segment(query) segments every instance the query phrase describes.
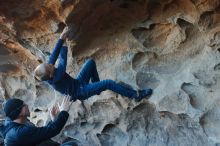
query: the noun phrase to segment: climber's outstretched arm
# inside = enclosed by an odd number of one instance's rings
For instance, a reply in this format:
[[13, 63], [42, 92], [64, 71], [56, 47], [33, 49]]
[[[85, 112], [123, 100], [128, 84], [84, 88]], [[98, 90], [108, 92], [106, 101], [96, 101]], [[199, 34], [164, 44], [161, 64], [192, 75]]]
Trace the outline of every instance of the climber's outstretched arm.
[[50, 56], [48, 62], [48, 64], [53, 64], [54, 65], [59, 55], [61, 47], [62, 47], [64, 41], [61, 39], [59, 39], [56, 44], [51, 55]]
[[67, 61], [67, 54], [68, 50], [67, 46], [63, 46], [60, 53], [59, 59], [59, 63], [57, 69], [58, 70], [54, 73], [53, 82], [56, 82], [62, 79], [63, 76], [66, 71]]
[[66, 26], [63, 31], [60, 36], [60, 37], [57, 42], [54, 48], [52, 53], [49, 58], [48, 63], [49, 64], [53, 64], [54, 65], [58, 57], [63, 44], [65, 42], [67, 35], [68, 29]]

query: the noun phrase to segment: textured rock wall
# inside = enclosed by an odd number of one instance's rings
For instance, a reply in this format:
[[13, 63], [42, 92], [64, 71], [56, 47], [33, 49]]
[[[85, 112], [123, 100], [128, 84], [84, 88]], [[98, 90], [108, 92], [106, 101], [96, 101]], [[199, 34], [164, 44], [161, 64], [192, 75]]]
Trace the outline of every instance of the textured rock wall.
[[72, 76], [76, 76], [86, 57], [91, 57], [96, 60], [101, 79], [111, 78], [117, 81], [122, 81], [131, 85], [135, 88], [141, 88], [150, 87], [154, 89], [154, 93], [148, 101], [144, 100], [138, 103], [109, 91], [102, 92], [101, 96], [95, 96], [83, 102], [77, 101], [72, 105], [70, 113], [71, 115], [63, 131], [54, 139], [60, 142], [67, 138], [76, 139], [80, 145], [127, 146], [159, 145], [178, 146], [184, 145], [212, 146], [220, 144], [220, 112], [219, 108], [220, 102], [220, 40], [220, 0], [214, 0], [94, 0], [47, 0], [43, 1], [33, 0], [23, 0], [17, 1], [9, 0], [0, 2], [0, 92], [1, 102], [10, 96], [24, 99], [31, 109], [31, 120], [40, 127], [48, 121], [48, 108], [54, 103], [61, 100], [60, 95], [47, 85], [34, 80], [32, 75], [34, 67], [41, 62], [47, 59], [62, 29], [67, 25], [71, 28], [71, 39], [68, 43], [69, 48], [68, 71]]

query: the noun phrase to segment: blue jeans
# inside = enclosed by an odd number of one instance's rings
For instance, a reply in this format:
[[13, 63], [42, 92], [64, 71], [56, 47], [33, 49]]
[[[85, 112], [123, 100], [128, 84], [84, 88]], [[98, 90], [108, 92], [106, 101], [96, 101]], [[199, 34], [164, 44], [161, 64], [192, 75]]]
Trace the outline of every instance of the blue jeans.
[[[114, 92], [130, 98], [136, 98], [137, 96], [137, 91], [122, 85], [115, 82], [116, 81], [110, 80], [104, 80], [100, 81], [98, 73], [96, 68], [96, 64], [94, 60], [90, 59], [88, 59], [84, 64], [79, 74], [76, 79], [80, 82], [80, 86], [78, 90], [77, 96], [79, 100], [83, 100], [87, 99], [91, 96], [98, 94], [99, 94], [103, 91], [107, 90], [107, 89], [112, 91]], [[88, 83], [90, 82], [90, 79], [92, 83]]]

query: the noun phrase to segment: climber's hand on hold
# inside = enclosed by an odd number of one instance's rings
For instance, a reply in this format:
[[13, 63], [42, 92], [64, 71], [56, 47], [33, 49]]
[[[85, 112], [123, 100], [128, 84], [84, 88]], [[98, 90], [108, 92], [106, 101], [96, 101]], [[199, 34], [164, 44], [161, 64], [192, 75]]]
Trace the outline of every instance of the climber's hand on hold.
[[61, 104], [58, 104], [60, 112], [61, 111], [67, 111], [68, 112], [70, 108], [72, 103], [74, 102], [70, 101], [70, 96], [66, 95], [65, 94], [63, 100]]
[[60, 36], [60, 40], [61, 39], [65, 41], [66, 40], [68, 36], [69, 28], [66, 26]]

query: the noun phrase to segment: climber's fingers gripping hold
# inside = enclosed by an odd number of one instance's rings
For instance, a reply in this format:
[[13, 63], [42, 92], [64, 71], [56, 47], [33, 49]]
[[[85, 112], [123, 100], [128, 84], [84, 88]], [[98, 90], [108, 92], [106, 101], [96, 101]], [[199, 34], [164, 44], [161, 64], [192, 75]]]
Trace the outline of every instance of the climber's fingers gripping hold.
[[69, 27], [67, 25], [63, 30], [63, 31], [60, 36], [60, 40], [61, 39], [65, 41], [67, 39], [69, 31]]

